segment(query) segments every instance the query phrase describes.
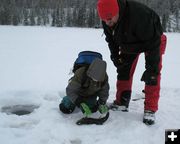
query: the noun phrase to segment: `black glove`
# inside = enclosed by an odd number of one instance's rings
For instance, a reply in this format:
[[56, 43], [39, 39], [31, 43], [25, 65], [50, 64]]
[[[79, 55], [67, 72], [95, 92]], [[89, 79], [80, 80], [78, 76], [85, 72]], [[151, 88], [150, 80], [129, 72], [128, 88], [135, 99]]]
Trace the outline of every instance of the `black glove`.
[[157, 76], [159, 75], [146, 70], [143, 74], [141, 78], [141, 81], [143, 81], [147, 84], [145, 85], [157, 85]]
[[111, 59], [116, 67], [119, 68], [117, 67], [122, 67], [126, 66], [131, 65], [137, 56], [137, 54], [131, 54], [121, 53], [120, 55], [114, 56], [111, 55]]
[[113, 64], [117, 67], [121, 65], [122, 63], [122, 59], [120, 57], [119, 59], [115, 59], [113, 60]]
[[117, 67], [123, 63], [122, 58], [121, 59], [120, 55], [116, 55], [116, 56], [111, 54], [111, 60], [112, 60], [114, 65]]

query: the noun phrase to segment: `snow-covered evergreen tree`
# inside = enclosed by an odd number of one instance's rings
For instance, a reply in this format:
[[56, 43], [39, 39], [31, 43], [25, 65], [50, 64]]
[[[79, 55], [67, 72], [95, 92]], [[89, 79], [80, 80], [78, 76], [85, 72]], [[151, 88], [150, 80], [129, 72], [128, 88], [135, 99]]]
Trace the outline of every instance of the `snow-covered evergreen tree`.
[[[41, 0], [0, 0], [0, 25], [17, 25], [21, 24], [26, 25], [48, 25], [61, 27], [65, 26], [70, 27], [98, 27], [102, 26], [97, 13], [96, 6], [97, 0]], [[162, 23], [164, 31], [180, 32], [180, 0], [135, 0], [142, 3], [143, 3], [151, 8], [158, 13], [161, 18]]]

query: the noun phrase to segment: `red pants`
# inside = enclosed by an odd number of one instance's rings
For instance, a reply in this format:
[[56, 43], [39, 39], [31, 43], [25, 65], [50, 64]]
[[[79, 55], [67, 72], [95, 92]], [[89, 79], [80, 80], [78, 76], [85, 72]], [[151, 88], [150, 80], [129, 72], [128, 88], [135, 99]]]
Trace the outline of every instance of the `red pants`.
[[[165, 35], [163, 34], [161, 37], [160, 54], [159, 70], [159, 74], [157, 80], [157, 85], [145, 85], [145, 96], [144, 109], [146, 110], [150, 110], [156, 112], [158, 109], [158, 103], [160, 95], [160, 82], [161, 78], [162, 60], [162, 55], [165, 53], [166, 43], [167, 40]], [[132, 63], [129, 68], [128, 79], [129, 80], [124, 80], [122, 79], [118, 80], [116, 86], [117, 86], [117, 90], [115, 103], [121, 105], [122, 97], [124, 91], [131, 91], [132, 87], [132, 82], [134, 73], [137, 63], [139, 57], [139, 53], [132, 62]], [[117, 73], [126, 73], [123, 70], [119, 72]]]

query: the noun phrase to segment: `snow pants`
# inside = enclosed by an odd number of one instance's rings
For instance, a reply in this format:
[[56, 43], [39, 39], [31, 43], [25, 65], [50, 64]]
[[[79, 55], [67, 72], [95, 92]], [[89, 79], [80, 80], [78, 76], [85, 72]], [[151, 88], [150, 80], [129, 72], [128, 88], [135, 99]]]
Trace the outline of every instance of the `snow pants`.
[[[121, 54], [121, 56], [124, 61], [124, 63], [120, 66], [117, 69], [117, 73], [118, 73], [116, 86], [117, 90], [116, 95], [116, 100], [113, 102], [119, 105], [123, 105], [127, 107], [129, 106], [129, 102], [131, 97], [132, 86], [133, 76], [137, 63], [138, 59], [140, 54]], [[164, 34], [161, 36], [160, 53], [160, 60], [158, 65], [158, 69], [159, 73], [157, 77], [157, 84], [155, 85], [146, 85], [145, 83], [144, 94], [145, 92], [144, 110], [150, 110], [156, 112], [158, 109], [158, 103], [160, 95], [160, 82], [161, 78], [162, 60], [162, 55], [165, 53], [166, 43], [167, 40], [165, 35]], [[146, 57], [146, 52], [145, 55]]]

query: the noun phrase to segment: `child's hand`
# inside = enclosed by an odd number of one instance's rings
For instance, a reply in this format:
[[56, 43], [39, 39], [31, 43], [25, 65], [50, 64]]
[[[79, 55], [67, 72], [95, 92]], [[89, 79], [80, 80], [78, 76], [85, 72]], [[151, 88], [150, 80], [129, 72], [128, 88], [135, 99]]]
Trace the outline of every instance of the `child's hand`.
[[88, 105], [84, 103], [81, 103], [80, 106], [80, 108], [85, 116], [86, 117], [90, 116], [92, 113]]
[[108, 108], [106, 104], [102, 105], [99, 105], [98, 109], [101, 114], [104, 114], [108, 112]]

